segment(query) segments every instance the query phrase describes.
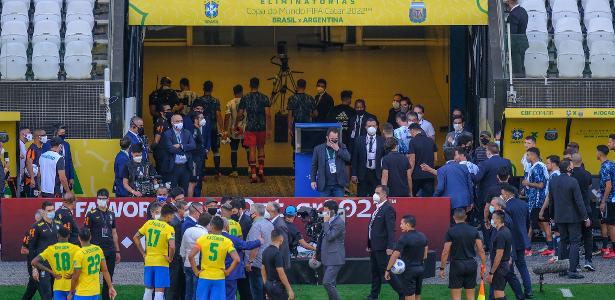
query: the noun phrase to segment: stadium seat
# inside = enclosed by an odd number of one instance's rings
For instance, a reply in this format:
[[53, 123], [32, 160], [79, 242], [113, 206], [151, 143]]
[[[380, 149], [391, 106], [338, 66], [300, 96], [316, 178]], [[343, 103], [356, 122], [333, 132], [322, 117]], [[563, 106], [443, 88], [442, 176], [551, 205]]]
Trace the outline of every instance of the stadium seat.
[[2, 24], [2, 32], [0, 36], [0, 45], [3, 46], [7, 43], [19, 43], [23, 44], [27, 49], [28, 45], [28, 38], [27, 25], [20, 21], [12, 21]]
[[35, 24], [32, 39], [32, 44], [34, 45], [40, 42], [50, 42], [55, 44], [59, 48], [61, 44], [60, 30], [57, 24], [53, 21], [43, 20]]
[[74, 41], [66, 44], [66, 50], [64, 60], [64, 69], [66, 72], [67, 79], [91, 79], [92, 63], [92, 58], [91, 49], [90, 45], [86, 42], [78, 41]]
[[573, 40], [581, 42], [583, 41], [583, 35], [581, 31], [581, 27], [579, 21], [573, 18], [563, 18], [558, 21], [557, 25], [554, 30], [554, 39], [557, 49], [561, 48], [557, 45], [560, 41], [567, 40]]
[[56, 2], [60, 7], [61, 8], [63, 4], [63, 0], [32, 0], [34, 4], [35, 8], [36, 6], [39, 2], [43, 2], [47, 1]]
[[26, 47], [21, 43], [8, 43], [3, 45], [0, 50], [0, 67], [1, 79], [6, 80], [25, 80], [25, 76], [27, 71], [27, 63], [28, 61], [26, 51]]
[[96, 0], [65, 0], [67, 5], [67, 6], [73, 2], [76, 2], [85, 1], [90, 3], [92, 7], [94, 7]]
[[73, 1], [67, 4], [66, 18], [65, 22], [69, 23], [76, 20], [82, 20], [88, 22], [90, 25], [90, 30], [93, 28], [94, 24], [93, 8], [91, 3], [88, 1]]
[[593, 43], [597, 41], [615, 41], [615, 36], [612, 23], [610, 19], [606, 18], [592, 18], [588, 25], [586, 23], [587, 29], [587, 42], [588, 48], [592, 48]]
[[81, 20], [76, 20], [66, 24], [65, 45], [73, 41], [82, 41], [87, 42], [92, 48], [93, 42], [92, 30], [88, 22]]
[[525, 0], [520, 4], [528, 13], [531, 11], [542, 12], [546, 14], [547, 10], [546, 12], [545, 1], [543, 0]]
[[531, 41], [529, 47], [525, 53], [524, 63], [526, 75], [528, 77], [546, 77], [547, 71], [549, 64], [549, 56], [547, 46], [546, 44], [539, 41]]
[[10, 22], [15, 21], [21, 22], [27, 25], [29, 22], [28, 6], [25, 2], [19, 1], [8, 1], [2, 3], [2, 7], [1, 22], [3, 28], [6, 22]]
[[527, 14], [529, 18], [526, 32], [527, 37], [530, 42], [533, 40], [539, 41], [545, 44], [548, 44], [548, 35], [547, 22], [547, 18], [546, 14], [538, 12], [531, 12]]
[[579, 23], [580, 16], [576, 0], [558, 0], [553, 3], [552, 12], [552, 22], [554, 25], [554, 27], [557, 27], [557, 23], [564, 18], [575, 18]]
[[615, 77], [615, 44], [611, 41], [595, 41], [591, 50], [589, 59], [590, 63], [590, 67], [592, 74], [592, 78], [610, 78]]
[[566, 78], [578, 78], [583, 76], [583, 72], [585, 65], [585, 57], [582, 42], [577, 40], [563, 40], [558, 43], [557, 50], [557, 66], [559, 73], [559, 77]]
[[61, 6], [55, 1], [41, 1], [36, 3], [35, 7], [34, 16], [34, 24], [36, 25], [37, 22], [45, 20], [57, 22], [56, 23], [60, 28], [62, 21], [61, 10]]
[[610, 21], [612, 21], [612, 17], [610, 5], [608, 0], [595, 0], [587, 2], [586, 6], [584, 10], [584, 23], [587, 27], [591, 19], [596, 18], [606, 18]]
[[48, 42], [41, 42], [33, 44], [32, 61], [32, 70], [34, 74], [34, 79], [45, 80], [51, 80], [58, 79], [58, 74], [60, 69], [59, 64], [60, 61], [59, 56], [59, 49], [54, 43]]

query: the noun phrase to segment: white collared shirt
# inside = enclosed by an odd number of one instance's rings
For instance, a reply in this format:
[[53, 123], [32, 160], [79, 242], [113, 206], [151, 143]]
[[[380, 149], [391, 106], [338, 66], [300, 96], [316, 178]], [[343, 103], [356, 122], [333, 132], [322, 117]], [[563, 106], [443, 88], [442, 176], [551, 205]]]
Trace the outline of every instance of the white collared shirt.
[[[377, 140], [376, 135], [372, 136], [368, 135], [364, 138], [366, 138], [365, 144], [366, 150], [366, 167], [369, 169], [374, 170], [376, 167], [375, 160], [377, 145]], [[371, 149], [370, 147], [370, 140], [373, 141]]]
[[[207, 229], [202, 226], [198, 224], [196, 226], [188, 228], [185, 232], [182, 238], [182, 241], [180, 249], [180, 255], [184, 260], [184, 267], [191, 267], [189, 259], [187, 258], [197, 239], [204, 235], [208, 234]], [[195, 257], [195, 261], [199, 262], [199, 253]]]
[[369, 227], [368, 232], [368, 238], [371, 239], [371, 228], [374, 220], [381, 207], [388, 201], [388, 199], [384, 201], [379, 202], [381, 203], [376, 204], [376, 208], [370, 219]]

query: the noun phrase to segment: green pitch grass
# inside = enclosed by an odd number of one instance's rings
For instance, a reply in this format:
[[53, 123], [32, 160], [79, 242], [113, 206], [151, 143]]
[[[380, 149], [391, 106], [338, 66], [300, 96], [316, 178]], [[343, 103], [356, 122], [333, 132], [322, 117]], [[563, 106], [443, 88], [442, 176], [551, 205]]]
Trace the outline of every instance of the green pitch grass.
[[[570, 289], [575, 299], [610, 299], [615, 293], [615, 285], [599, 284], [576, 284], [574, 285], [546, 285], [544, 294], [539, 293], [537, 285], [534, 287], [535, 291], [535, 299], [540, 300], [571, 299], [563, 297], [560, 288], [566, 288]], [[326, 292], [322, 286], [304, 285], [298, 285], [294, 287], [296, 299], [301, 300], [320, 300], [327, 299]], [[370, 286], [365, 284], [350, 284], [338, 286], [338, 290], [342, 299], [361, 300], [367, 296], [370, 290]], [[449, 290], [443, 285], [423, 285], [422, 299], [426, 300], [435, 299], [450, 299]], [[142, 299], [143, 291], [143, 287], [139, 286], [116, 286], [118, 294], [117, 300], [129, 300]], [[7, 300], [21, 299], [25, 287], [21, 286], [0, 286], [0, 298]], [[379, 299], [396, 299], [396, 295], [388, 285], [384, 285]], [[513, 292], [507, 289], [507, 299], [514, 299]], [[33, 299], [40, 300], [38, 296]]]

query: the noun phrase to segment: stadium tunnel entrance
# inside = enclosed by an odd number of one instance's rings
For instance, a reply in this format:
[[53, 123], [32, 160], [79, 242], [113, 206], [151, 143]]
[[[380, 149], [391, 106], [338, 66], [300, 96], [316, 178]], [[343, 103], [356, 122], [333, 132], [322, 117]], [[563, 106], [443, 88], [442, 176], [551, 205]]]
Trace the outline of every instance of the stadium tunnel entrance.
[[[223, 19], [226, 13], [218, 1], [207, 1], [212, 5], [217, 2], [217, 17], [207, 10], [207, 6], [195, 8], [203, 13], [195, 19], [203, 26], [193, 26], [191, 17], [180, 19], [161, 17], [154, 18], [157, 8], [150, 5], [147, 18], [134, 8], [146, 4], [133, 0], [129, 9], [131, 25], [159, 25], [139, 27], [145, 33], [142, 42], [142, 78], [136, 110], [143, 115], [147, 134], [153, 134], [152, 119], [148, 112], [148, 95], [157, 88], [161, 76], [170, 76], [173, 81], [172, 88], [179, 89], [180, 78], [189, 78], [191, 90], [202, 96], [203, 81], [210, 80], [214, 83], [214, 96], [220, 100], [223, 116], [226, 103], [233, 98], [232, 87], [240, 83], [247, 89], [249, 79], [255, 76], [261, 79], [260, 91], [270, 96], [273, 88], [272, 77], [279, 73], [279, 67], [270, 63], [270, 59], [275, 55], [278, 42], [287, 41], [290, 69], [301, 72], [293, 75], [295, 80], [307, 79], [307, 94], [315, 95], [316, 80], [323, 78], [327, 80], [327, 92], [332, 95], [336, 105], [340, 103], [340, 91], [353, 90], [353, 100], [366, 99], [367, 111], [377, 116], [381, 125], [386, 122], [394, 93], [399, 93], [409, 97], [414, 105], [419, 104], [425, 106], [425, 118], [432, 122], [436, 131], [437, 144], [442, 145], [450, 124], [450, 113], [453, 108], [461, 108], [468, 121], [467, 127], [474, 131], [479, 131], [479, 101], [486, 95], [487, 57], [487, 24], [486, 1], [479, 1], [470, 13], [452, 10], [453, 1], [435, 4], [417, 1], [392, 1], [382, 16], [375, 13], [380, 9], [371, 1], [315, 1], [298, 1], [246, 1], [238, 14], [247, 13], [252, 6], [265, 8], [265, 16], [275, 9], [286, 14], [250, 19]], [[292, 168], [292, 154], [290, 143], [278, 143], [268, 142], [266, 152], [275, 154], [267, 157], [267, 166], [275, 168]], [[230, 148], [223, 145], [221, 149], [222, 166], [229, 166]], [[368, 9], [373, 13], [359, 19], [353, 9]], [[278, 100], [272, 107], [272, 120], [275, 113], [285, 112]], [[330, 16], [336, 8], [341, 15], [338, 20]], [[242, 4], [231, 1], [227, 6], [238, 7]], [[245, 159], [239, 159], [240, 166], [247, 166]], [[249, 24], [266, 26], [243, 26], [251, 20], [255, 21]], [[310, 21], [309, 27], [296, 22]], [[287, 93], [284, 104], [292, 93]], [[310, 9], [321, 14], [311, 14]], [[401, 7], [404, 12], [394, 10]]]

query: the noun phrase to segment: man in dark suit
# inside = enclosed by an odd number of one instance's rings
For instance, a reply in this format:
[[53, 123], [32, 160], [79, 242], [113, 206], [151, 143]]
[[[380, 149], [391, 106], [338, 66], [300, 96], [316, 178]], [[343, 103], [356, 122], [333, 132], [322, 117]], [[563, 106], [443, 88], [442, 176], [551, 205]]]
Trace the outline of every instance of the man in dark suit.
[[[527, 266], [525, 258], [525, 249], [530, 248], [531, 246], [527, 233], [527, 225], [529, 218], [529, 213], [527, 207], [527, 203], [517, 198], [517, 189], [513, 186], [507, 183], [501, 183], [501, 197], [506, 203], [506, 210], [512, 221], [509, 228], [511, 232], [513, 240], [513, 253], [512, 258], [518, 270], [523, 283], [525, 298], [529, 299], [533, 297], [530, 275]], [[514, 276], [514, 271], [511, 267], [512, 276]]]
[[[245, 241], [252, 225], [252, 220], [249, 209], [246, 209], [245, 198], [236, 198], [230, 201], [233, 208], [233, 212], [232, 219], [237, 214], [237, 219], [240, 224], [242, 231], [242, 239]], [[246, 277], [237, 280], [237, 289], [241, 300], [250, 300], [252, 299], [249, 279]]]
[[497, 186], [499, 182], [497, 175], [501, 168], [506, 168], [511, 175], [512, 166], [510, 160], [503, 158], [499, 156], [499, 148], [497, 144], [491, 142], [486, 145], [488, 159], [479, 164], [479, 171], [474, 178], [474, 182], [479, 185], [478, 192], [478, 206], [483, 208], [486, 202], [492, 200], [485, 198], [490, 187]]
[[[588, 216], [589, 217], [593, 216], [592, 209], [591, 200], [593, 196], [591, 192], [592, 180], [592, 176], [583, 166], [582, 156], [578, 153], [573, 153], [571, 156], [571, 160], [573, 167], [571, 176], [576, 179], [579, 185], [585, 206]], [[582, 226], [582, 232], [583, 244], [585, 252], [585, 263], [583, 268], [587, 271], [595, 271], [592, 260], [594, 246], [592, 228], [588, 227]]]
[[[185, 291], [185, 280], [183, 268], [183, 261], [179, 251], [176, 251], [173, 260], [169, 265], [170, 279], [171, 286], [165, 292], [165, 299], [183, 299]], [[184, 200], [184, 191], [178, 187], [174, 187], [169, 193], [169, 199], [172, 199], [177, 210], [172, 219], [170, 224], [174, 229], [176, 233], [180, 233], [184, 222], [184, 213], [187, 207], [187, 204]], [[182, 242], [182, 235], [176, 234], [175, 239], [176, 249], [180, 249]]]
[[335, 128], [328, 128], [327, 133], [326, 142], [315, 147], [313, 153], [310, 177], [311, 183], [311, 188], [318, 191], [321, 197], [344, 197], [345, 188], [348, 184], [348, 177], [345, 163], [351, 161], [351, 156], [345, 145], [340, 142], [339, 129]]
[[[139, 143], [143, 144], [143, 161], [146, 162], [148, 161], [148, 146], [144, 131], [143, 122], [141, 118], [137, 116], [133, 116], [130, 120], [130, 126], [128, 131], [124, 137], [130, 138], [131, 145]], [[129, 149], [129, 155], [130, 153], [130, 147]]]
[[384, 138], [380, 136], [376, 136], [377, 128], [377, 123], [375, 119], [367, 119], [366, 126], [367, 135], [356, 138], [352, 154], [352, 181], [358, 184], [357, 196], [361, 197], [365, 197], [371, 194], [380, 181], [382, 171], [381, 166], [382, 158], [384, 154]]
[[355, 110], [355, 115], [350, 119], [348, 131], [350, 132], [350, 141], [348, 145], [351, 149], [352, 152], [352, 147], [354, 147], [355, 139], [359, 137], [367, 134], [365, 125], [368, 119], [375, 119], [378, 124], [378, 120], [376, 116], [366, 111], [366, 107], [365, 100], [361, 99], [356, 99], [354, 108]]
[[454, 224], [453, 215], [454, 208], [468, 208], [472, 203], [473, 187], [469, 172], [466, 166], [458, 163], [455, 159], [455, 148], [444, 148], [444, 155], [446, 164], [437, 170], [438, 185], [433, 196], [436, 197], [451, 197], [451, 224]]
[[570, 267], [568, 273], [568, 278], [573, 279], [581, 279], [585, 277], [575, 272], [579, 261], [579, 248], [581, 240], [581, 224], [584, 222], [586, 227], [591, 227], [591, 222], [588, 216], [578, 182], [570, 176], [572, 167], [569, 161], [564, 161], [560, 163], [560, 169], [561, 175], [553, 178], [549, 185], [548, 197], [550, 202], [549, 211], [560, 231], [561, 244], [560, 245], [560, 259], [570, 259]]
[[191, 132], [183, 128], [183, 123], [182, 116], [176, 113], [171, 120], [173, 129], [165, 131], [164, 138], [168, 157], [162, 169], [170, 180], [172, 187], [180, 186], [185, 191], [187, 191], [190, 178], [190, 172], [189, 167], [192, 161], [192, 151], [196, 149], [196, 145]]
[[506, 22], [510, 24], [511, 46], [513, 77], [525, 77], [524, 70], [524, 57], [526, 49], [529, 47], [526, 32], [528, 21], [528, 15], [525, 9], [519, 5], [518, 0], [506, 0], [506, 2], [509, 12]]
[[334, 200], [327, 200], [323, 205], [323, 234], [321, 242], [320, 254], [322, 265], [324, 266], [323, 285], [325, 287], [329, 300], [339, 300], [340, 297], [336, 289], [336, 279], [340, 270], [345, 263], [345, 249], [344, 245], [345, 237], [345, 223], [343, 218], [337, 215], [339, 207], [338, 203]]
[[284, 240], [280, 246], [279, 250], [282, 257], [283, 262], [283, 266], [285, 270], [290, 270], [290, 254], [288, 232], [288, 228], [283, 216], [280, 212], [281, 207], [279, 203], [274, 201], [270, 201], [272, 202], [267, 203], [266, 210], [269, 214], [271, 218], [270, 220], [274, 227], [274, 229], [278, 230], [284, 238]]
[[123, 185], [123, 172], [125, 168], [125, 165], [129, 162], [130, 158], [128, 152], [131, 142], [129, 138], [125, 137], [120, 140], [120, 144], [121, 150], [116, 154], [114, 162], [114, 175], [115, 173], [113, 190], [117, 197], [129, 197], [130, 195]]
[[[368, 241], [367, 250], [370, 254], [371, 278], [371, 291], [367, 299], [378, 299], [380, 292], [383, 277], [388, 263], [389, 257], [393, 252], [396, 243], [395, 232], [396, 213], [394, 209], [387, 200], [389, 190], [387, 186], [382, 185], [378, 185], [373, 196], [373, 200], [376, 205], [376, 208], [370, 219], [368, 227]], [[394, 276], [389, 282], [395, 291], [398, 291], [399, 295], [400, 299], [403, 299], [403, 295], [399, 291], [401, 291], [397, 280]]]

